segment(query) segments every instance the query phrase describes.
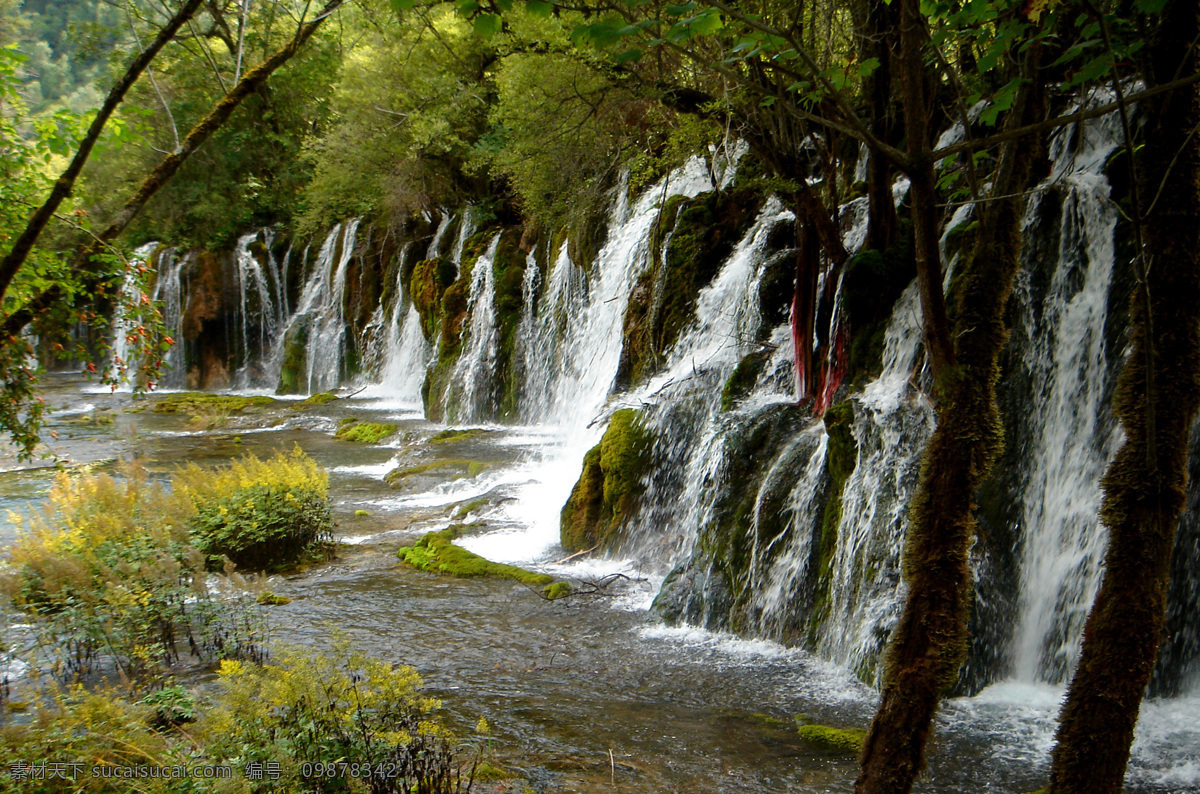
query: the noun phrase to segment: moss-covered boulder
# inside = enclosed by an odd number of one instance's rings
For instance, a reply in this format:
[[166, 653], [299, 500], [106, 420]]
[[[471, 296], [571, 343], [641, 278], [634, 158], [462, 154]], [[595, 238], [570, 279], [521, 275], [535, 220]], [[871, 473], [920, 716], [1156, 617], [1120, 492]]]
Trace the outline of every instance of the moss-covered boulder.
[[743, 357], [723, 387], [720, 406], [722, 411], [732, 410], [737, 403], [749, 395], [770, 358], [770, 350], [764, 350], [751, 353]]
[[586, 454], [581, 475], [560, 514], [560, 534], [562, 546], [571, 552], [609, 545], [615, 538], [615, 533], [632, 513], [644, 489], [644, 479], [651, 461], [652, 434], [643, 426], [640, 413], [632, 409], [623, 409], [614, 413], [600, 443]]
[[287, 329], [283, 344], [283, 351], [279, 379], [276, 390], [276, 394], [301, 394], [308, 390], [307, 377], [307, 348], [309, 333], [309, 318], [301, 317]]
[[294, 410], [303, 411], [311, 408], [323, 406], [339, 399], [333, 392], [320, 392], [310, 396], [306, 399], [295, 402], [291, 407]]
[[156, 403], [153, 410], [158, 413], [183, 414], [194, 416], [204, 416], [248, 412], [277, 405], [276, 399], [263, 395], [248, 396], [215, 394], [204, 392], [182, 392], [163, 396]]
[[335, 434], [335, 438], [343, 441], [372, 444], [377, 443], [395, 434], [398, 429], [398, 425], [391, 423], [378, 423], [353, 420], [342, 422]]
[[526, 570], [516, 566], [490, 561], [452, 542], [462, 534], [462, 526], [452, 526], [444, 530], [427, 533], [412, 546], [399, 548], [397, 555], [402, 562], [420, 570], [463, 578], [486, 577], [513, 580], [529, 586], [541, 588], [542, 595], [552, 601], [570, 594], [570, 583], [555, 580], [551, 575]]
[[798, 726], [798, 732], [802, 740], [811, 746], [827, 753], [843, 755], [856, 755], [860, 752], [867, 733], [864, 729], [856, 728], [836, 728], [828, 726], [812, 724], [803, 724]]
[[842, 303], [851, 336], [848, 353], [847, 382], [860, 386], [881, 371], [885, 332], [895, 304], [904, 290], [916, 276], [911, 223], [903, 221], [896, 241], [885, 251], [866, 249], [853, 256], [845, 266], [842, 287]]

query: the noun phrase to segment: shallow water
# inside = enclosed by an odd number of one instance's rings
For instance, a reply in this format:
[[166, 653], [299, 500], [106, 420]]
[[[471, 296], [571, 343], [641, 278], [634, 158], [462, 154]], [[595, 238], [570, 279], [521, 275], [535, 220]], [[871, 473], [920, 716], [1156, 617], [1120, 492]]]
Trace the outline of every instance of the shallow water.
[[[225, 427], [206, 429], [182, 417], [135, 410], [151, 401], [91, 392], [76, 376], [54, 376], [45, 393], [52, 408], [50, 449], [69, 465], [135, 460], [160, 476], [182, 463], [217, 464], [249, 451], [262, 456], [297, 444], [329, 468], [339, 536], [350, 542], [336, 561], [304, 574], [270, 582], [272, 591], [294, 600], [269, 612], [277, 642], [320, 648], [338, 630], [379, 658], [415, 665], [459, 732], [469, 735], [480, 716], [487, 717], [500, 758], [545, 792], [851, 792], [856, 762], [812, 749], [797, 738], [794, 717], [837, 726], [866, 726], [876, 696], [844, 670], [795, 649], [691, 629], [662, 627], [646, 621], [646, 610], [660, 582], [620, 560], [554, 564], [561, 551], [528, 558], [547, 546], [527, 517], [557, 511], [558, 506], [526, 503], [543, 473], [537, 463], [560, 439], [539, 427], [500, 428], [455, 445], [426, 443], [441, 427], [421, 419], [414, 406], [358, 396], [303, 413], [280, 410], [231, 419]], [[918, 792], [1028, 792], [1043, 784], [1060, 689], [1001, 683], [973, 698], [951, 700], [943, 707], [927, 773]], [[421, 533], [447, 525], [456, 507], [486, 496], [493, 504], [469, 514], [477, 533], [462, 542], [492, 558], [524, 561], [580, 583], [613, 581], [595, 594], [550, 603], [528, 588], [505, 581], [451, 579], [396, 566], [393, 550]], [[1200, 697], [1144, 704], [1127, 792], [1200, 792]], [[55, 473], [49, 460], [20, 464], [10, 455], [0, 476], [0, 506], [16, 510], [43, 497]], [[474, 478], [419, 477], [394, 490], [381, 479], [388, 469], [439, 460], [476, 460], [489, 465]], [[400, 433], [377, 447], [332, 440], [339, 419], [349, 415], [400, 424]], [[13, 526], [2, 524], [0, 544], [12, 540]]]

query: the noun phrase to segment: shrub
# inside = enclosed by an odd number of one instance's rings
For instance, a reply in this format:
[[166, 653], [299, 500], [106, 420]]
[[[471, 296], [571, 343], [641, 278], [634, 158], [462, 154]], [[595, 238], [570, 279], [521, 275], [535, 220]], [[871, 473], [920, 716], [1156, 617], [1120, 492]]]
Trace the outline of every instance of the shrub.
[[421, 679], [413, 667], [392, 665], [351, 650], [346, 639], [336, 639], [334, 654], [314, 657], [294, 650], [283, 650], [271, 665], [223, 662], [218, 674], [225, 689], [199, 729], [209, 757], [241, 764], [259, 763], [279, 771], [279, 778], [251, 784], [261, 791], [292, 790], [317, 791], [369, 790], [374, 794], [418, 791], [422, 794], [448, 794], [465, 790], [468, 782], [457, 765], [450, 735], [434, 718], [441, 702], [420, 694]]
[[179, 659], [181, 641], [200, 659], [260, 654], [263, 630], [240, 585], [230, 599], [213, 595], [207, 585], [203, 557], [189, 542], [190, 520], [194, 509], [184, 494], [147, 481], [143, 472], [131, 468], [124, 479], [94, 474], [60, 474], [43, 509], [28, 516], [15, 543], [8, 549], [6, 570], [0, 577], [0, 594], [31, 618], [37, 640], [57, 674], [67, 679], [96, 670], [102, 655], [110, 658], [124, 676], [135, 680]]
[[327, 495], [329, 475], [297, 447], [291, 454], [280, 453], [265, 462], [252, 455], [233, 462], [229, 467], [206, 471], [192, 464], [176, 474], [176, 488], [188, 497], [196, 512], [191, 522], [193, 544], [206, 558], [210, 567], [218, 567], [223, 556], [242, 569], [273, 570], [296, 564], [321, 552], [332, 542], [333, 521]]

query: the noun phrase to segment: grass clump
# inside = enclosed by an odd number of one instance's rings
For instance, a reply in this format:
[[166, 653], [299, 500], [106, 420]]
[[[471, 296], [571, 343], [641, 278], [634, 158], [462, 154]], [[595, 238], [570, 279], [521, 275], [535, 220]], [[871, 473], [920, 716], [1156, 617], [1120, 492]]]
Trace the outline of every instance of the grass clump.
[[190, 523], [195, 546], [214, 568], [226, 557], [240, 568], [261, 571], [287, 568], [326, 551], [332, 542], [333, 521], [328, 498], [328, 474], [298, 447], [290, 454], [280, 453], [265, 462], [252, 455], [233, 462], [229, 467], [213, 470], [203, 470], [193, 464], [177, 473], [175, 486], [191, 500], [196, 512]]
[[285, 596], [277, 595], [270, 591], [262, 591], [256, 598], [256, 603], [260, 605], [269, 606], [283, 606], [291, 603], [291, 599]]
[[354, 420], [348, 422], [343, 420], [335, 434], [336, 439], [346, 441], [371, 444], [377, 443], [397, 432], [398, 425], [391, 423], [384, 423], [362, 422]]
[[294, 403], [291, 407], [294, 410], [305, 410], [309, 408], [318, 407], [322, 406], [339, 399], [333, 392], [321, 392], [313, 394], [305, 399]]
[[397, 553], [401, 561], [420, 570], [466, 578], [483, 577], [510, 579], [526, 585], [544, 587], [554, 585], [554, 579], [550, 575], [532, 572], [515, 566], [490, 561], [452, 542], [459, 534], [459, 529], [453, 526], [439, 532], [429, 532], [411, 547], [401, 547]]
[[805, 724], [798, 727], [798, 733], [805, 742], [816, 748], [827, 752], [850, 755], [857, 755], [860, 751], [867, 734], [866, 730], [855, 728], [840, 729], [822, 725]]
[[153, 408], [156, 413], [189, 414], [193, 416], [223, 416], [232, 413], [239, 413], [252, 408], [261, 408], [275, 405], [278, 401], [266, 395], [248, 396], [211, 394], [204, 392], [186, 392], [166, 395], [160, 398]]
[[481, 498], [462, 503], [456, 506], [453, 514], [455, 519], [461, 519], [474, 512], [491, 504], [491, 500], [486, 498]]

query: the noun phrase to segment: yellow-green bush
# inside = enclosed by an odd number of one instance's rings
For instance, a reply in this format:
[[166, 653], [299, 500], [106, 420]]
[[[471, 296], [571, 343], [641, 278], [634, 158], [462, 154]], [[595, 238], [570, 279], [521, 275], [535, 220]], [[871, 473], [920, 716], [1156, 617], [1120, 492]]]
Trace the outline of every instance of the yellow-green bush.
[[350, 648], [348, 641], [339, 640], [332, 655], [314, 656], [286, 649], [268, 666], [225, 661], [218, 672], [224, 690], [199, 727], [198, 733], [210, 758], [234, 760], [237, 764], [260, 763], [279, 770], [279, 779], [261, 781], [255, 791], [351, 791], [350, 780], [356, 781], [364, 791], [445, 794], [464, 790], [467, 781], [456, 763], [451, 734], [435, 720], [441, 702], [421, 694], [422, 681], [414, 668], [378, 661]]
[[207, 588], [203, 556], [190, 543], [190, 522], [194, 509], [186, 495], [146, 480], [143, 472], [131, 469], [123, 480], [101, 474], [60, 474], [43, 509], [26, 517], [16, 542], [7, 550], [5, 571], [0, 577], [0, 593], [32, 619], [39, 642], [58, 674], [68, 677], [89, 673], [98, 666], [101, 655], [107, 656], [126, 677], [138, 678], [180, 658], [179, 644], [186, 640], [193, 653], [204, 659], [234, 653], [256, 654], [262, 631], [253, 616], [245, 613], [243, 599], [215, 599]]
[[241, 568], [253, 570], [272, 570], [292, 565], [309, 557], [332, 541], [333, 520], [328, 501], [328, 474], [297, 447], [291, 454], [280, 453], [265, 462], [252, 455], [235, 461], [227, 468], [206, 470], [192, 464], [176, 474], [176, 489], [187, 496], [196, 511], [191, 522], [193, 543], [207, 557], [210, 567], [216, 567], [223, 556]]

